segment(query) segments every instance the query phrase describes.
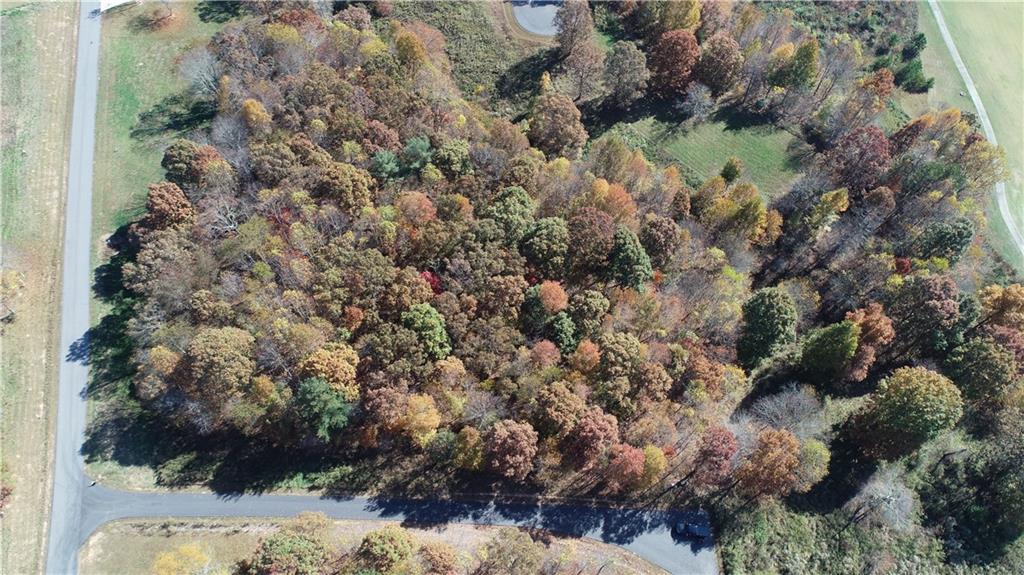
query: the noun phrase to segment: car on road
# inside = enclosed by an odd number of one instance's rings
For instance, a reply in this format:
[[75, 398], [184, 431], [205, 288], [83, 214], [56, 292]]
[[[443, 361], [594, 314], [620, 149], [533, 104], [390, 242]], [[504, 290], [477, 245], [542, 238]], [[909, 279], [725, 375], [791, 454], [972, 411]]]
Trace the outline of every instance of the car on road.
[[674, 530], [678, 536], [698, 540], [703, 540], [710, 536], [710, 528], [705, 524], [686, 521], [679, 521], [674, 526]]

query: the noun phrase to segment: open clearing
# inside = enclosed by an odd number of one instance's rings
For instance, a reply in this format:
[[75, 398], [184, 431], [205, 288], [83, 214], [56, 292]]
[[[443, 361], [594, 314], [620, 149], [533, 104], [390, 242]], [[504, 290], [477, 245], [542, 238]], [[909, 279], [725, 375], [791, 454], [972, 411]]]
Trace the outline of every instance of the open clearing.
[[662, 123], [653, 118], [646, 118], [628, 125], [620, 125], [628, 140], [632, 134], [642, 139], [639, 143], [647, 155], [663, 156], [668, 161], [678, 162], [688, 174], [702, 180], [716, 176], [730, 156], [738, 157], [744, 166], [742, 178], [750, 180], [769, 198], [784, 193], [797, 177], [797, 173], [786, 152], [787, 145], [794, 139], [790, 133], [768, 126], [734, 126], [727, 120], [708, 121], [686, 130]]
[[[270, 519], [202, 519], [189, 521], [173, 520], [139, 520], [115, 522], [102, 527], [82, 548], [79, 565], [81, 575], [130, 574], [151, 572], [153, 562], [157, 555], [177, 548], [185, 544], [199, 544], [211, 561], [209, 572], [228, 572], [239, 560], [249, 557], [261, 539], [276, 530], [280, 522]], [[533, 536], [547, 547], [547, 556], [560, 573], [580, 573], [610, 575], [638, 574], [651, 575], [664, 572], [632, 554], [617, 547], [586, 539], [559, 538], [538, 533]], [[472, 552], [496, 533], [498, 528], [453, 524], [435, 527], [409, 528], [418, 543], [437, 541], [452, 545], [458, 551], [460, 562], [470, 573], [477, 560]], [[389, 523], [380, 521], [334, 521], [326, 539], [343, 550], [357, 546], [366, 532], [383, 527]]]
[[0, 340], [0, 421], [0, 458], [7, 469], [6, 480], [13, 484], [14, 494], [0, 521], [0, 573], [41, 573], [49, 508], [59, 333], [59, 299], [62, 225], [67, 175], [67, 146], [70, 127], [70, 107], [76, 40], [77, 4], [65, 2], [4, 7], [0, 13], [3, 76], [0, 139], [2, 143], [2, 206], [2, 243], [0, 247], [0, 266], [23, 274], [24, 288], [16, 304], [17, 316], [12, 323], [3, 325]]

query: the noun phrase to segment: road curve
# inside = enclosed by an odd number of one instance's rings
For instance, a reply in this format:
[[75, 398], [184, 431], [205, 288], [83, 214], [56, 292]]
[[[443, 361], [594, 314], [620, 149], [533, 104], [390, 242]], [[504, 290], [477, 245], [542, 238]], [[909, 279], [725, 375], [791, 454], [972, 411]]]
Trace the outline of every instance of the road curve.
[[71, 575], [77, 571], [78, 550], [100, 525], [116, 519], [147, 517], [286, 517], [305, 511], [319, 511], [338, 519], [382, 519], [414, 524], [462, 523], [540, 528], [561, 534], [587, 537], [623, 547], [673, 574], [714, 575], [718, 570], [712, 540], [699, 544], [678, 540], [671, 527], [682, 520], [706, 523], [706, 515], [674, 511], [594, 508], [561, 504], [409, 500], [359, 497], [341, 498], [278, 494], [225, 496], [208, 493], [127, 492], [90, 484], [80, 450], [85, 440], [88, 370], [84, 337], [90, 327], [92, 169], [94, 152], [101, 18], [92, 14], [100, 5], [93, 2], [80, 4], [79, 35], [71, 141], [62, 284], [61, 335], [62, 362], [60, 367], [58, 416], [52, 504], [46, 573]]
[[[986, 137], [993, 145], [997, 145], [997, 139], [990, 120], [979, 93], [959, 53], [948, 29], [937, 0], [928, 0], [929, 6], [936, 20], [945, 44], [952, 57], [960, 75], [966, 85], [971, 99], [976, 109]], [[1001, 216], [1012, 237], [1017, 248], [1024, 258], [1024, 237], [1011, 213], [1008, 199], [1004, 182], [998, 182], [995, 188], [996, 197]]]

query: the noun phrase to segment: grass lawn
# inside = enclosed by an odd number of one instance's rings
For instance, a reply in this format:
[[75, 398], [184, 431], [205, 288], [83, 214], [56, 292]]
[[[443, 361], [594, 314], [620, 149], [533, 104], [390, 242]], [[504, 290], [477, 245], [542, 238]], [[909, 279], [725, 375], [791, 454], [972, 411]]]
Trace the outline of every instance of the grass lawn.
[[[105, 525], [88, 540], [80, 552], [79, 570], [82, 575], [131, 574], [153, 572], [152, 565], [158, 555], [188, 544], [198, 544], [210, 562], [208, 572], [232, 572], [237, 562], [252, 555], [260, 540], [277, 530], [283, 519], [239, 519], [153, 520], [121, 521]], [[651, 575], [665, 573], [631, 553], [620, 548], [588, 539], [549, 537], [542, 532], [533, 536], [544, 546], [547, 562], [557, 567], [558, 573], [599, 573], [603, 575]], [[479, 562], [478, 548], [495, 535], [497, 528], [479, 526], [451, 524], [428, 528], [408, 528], [416, 543], [443, 542], [455, 548], [463, 572], [472, 572]], [[383, 521], [339, 521], [329, 525], [325, 540], [344, 552], [357, 547], [365, 533], [388, 525]], [[419, 572], [413, 569], [399, 572]]]
[[[985, 105], [1000, 145], [1006, 149], [1008, 164], [1012, 174], [1007, 184], [1007, 192], [1013, 216], [1019, 228], [1024, 228], [1024, 106], [1021, 99], [1024, 92], [1024, 2], [988, 2], [981, 4], [962, 2], [942, 2], [940, 6], [951, 34]], [[990, 220], [998, 232], [1005, 234], [997, 208], [990, 209]], [[1015, 258], [1020, 262], [1020, 255], [1018, 250]]]
[[742, 178], [751, 181], [768, 197], [774, 197], [785, 192], [798, 175], [786, 152], [787, 145], [793, 140], [793, 136], [787, 132], [766, 125], [754, 126], [736, 126], [727, 120], [709, 121], [686, 131], [652, 118], [646, 118], [621, 127], [627, 134], [631, 132], [642, 137], [645, 154], [657, 156], [667, 161], [678, 162], [688, 174], [702, 180], [717, 175], [729, 157], [734, 156], [740, 159], [744, 167]]
[[[220, 8], [228, 4], [194, 3], [175, 3], [173, 20], [160, 30], [149, 30], [140, 24], [153, 6], [145, 4], [105, 15], [102, 32], [94, 182], [93, 231], [96, 248], [95, 265], [102, 266], [109, 256], [101, 240], [139, 215], [144, 206], [148, 184], [163, 180], [163, 171], [160, 164], [164, 148], [174, 139], [202, 126], [202, 118], [190, 117], [182, 102], [188, 86], [177, 72], [176, 60], [189, 47], [203, 45], [230, 15]], [[144, 465], [122, 465], [102, 457], [102, 447], [89, 442], [90, 456], [89, 473], [113, 485], [141, 487], [154, 484], [153, 471]], [[131, 406], [126, 383], [98, 367], [102, 362], [94, 360], [93, 381], [93, 400], [90, 408], [92, 420], [112, 406]], [[95, 322], [110, 321], [112, 304], [94, 298], [92, 312]], [[135, 427], [118, 430], [139, 443], [153, 439], [141, 433], [134, 435]], [[107, 363], [120, 363], [122, 371], [128, 357], [114, 357]], [[124, 329], [115, 323], [115, 331]]]
[[42, 573], [49, 513], [51, 477], [50, 468], [53, 444], [59, 350], [59, 304], [63, 222], [74, 69], [78, 11], [75, 2], [10, 4], [0, 5], [0, 67], [3, 71], [0, 87], [0, 184], [0, 266], [23, 277], [22, 293], [14, 302], [15, 320], [0, 327], [0, 461], [6, 470], [0, 472], [4, 482], [15, 490], [0, 522], [0, 573]]

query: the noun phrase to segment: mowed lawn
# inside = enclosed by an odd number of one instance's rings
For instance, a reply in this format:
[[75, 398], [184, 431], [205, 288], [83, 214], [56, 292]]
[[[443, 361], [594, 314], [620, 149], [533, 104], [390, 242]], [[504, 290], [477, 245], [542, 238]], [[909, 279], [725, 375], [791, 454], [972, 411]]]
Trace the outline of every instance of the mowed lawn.
[[55, 424], [59, 346], [60, 281], [64, 207], [78, 15], [77, 3], [0, 4], [0, 163], [3, 167], [0, 176], [0, 266], [22, 277], [21, 295], [13, 301], [14, 320], [0, 327], [0, 477], [14, 491], [0, 519], [0, 573], [21, 574], [42, 573], [49, 513], [53, 432]]
[[717, 175], [730, 156], [734, 156], [740, 159], [743, 165], [743, 178], [755, 184], [766, 197], [774, 197], [785, 193], [798, 175], [790, 162], [787, 147], [794, 138], [790, 133], [765, 125], [736, 127], [725, 121], [710, 121], [685, 130], [661, 123], [652, 118], [646, 118], [628, 126], [627, 130], [633, 131], [647, 140], [646, 149], [655, 151], [664, 160], [678, 162], [684, 171], [703, 180]]
[[951, 34], [974, 82], [992, 122], [999, 144], [1006, 149], [1008, 162], [1012, 175], [1007, 185], [1007, 191], [1017, 226], [1024, 229], [1024, 130], [1024, 34], [1024, 2], [941, 2], [940, 6]]
[[215, 22], [204, 22], [199, 16], [196, 3], [172, 3], [174, 14], [172, 21], [161, 29], [151, 31], [140, 23], [155, 4], [144, 4], [104, 16], [101, 45], [99, 99], [97, 115], [96, 153], [94, 183], [94, 233], [100, 236], [110, 233], [136, 216], [144, 205], [147, 185], [161, 180], [164, 174], [160, 166], [163, 149], [177, 137], [187, 135], [189, 129], [168, 129], [167, 125], [172, 118], [179, 118], [182, 111], [174, 99], [184, 94], [189, 86], [178, 73], [177, 60], [187, 47], [203, 45], [222, 24]]

